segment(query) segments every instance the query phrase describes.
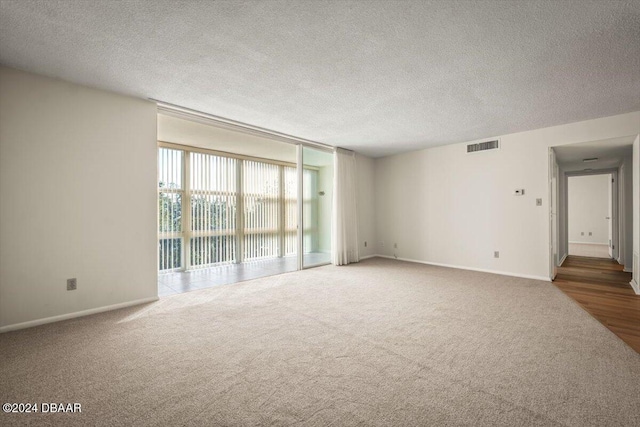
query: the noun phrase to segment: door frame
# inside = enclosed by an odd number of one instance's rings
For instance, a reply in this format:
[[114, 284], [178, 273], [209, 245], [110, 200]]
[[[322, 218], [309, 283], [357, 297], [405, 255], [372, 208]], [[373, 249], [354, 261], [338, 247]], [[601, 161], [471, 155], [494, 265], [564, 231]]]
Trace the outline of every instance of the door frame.
[[563, 171], [562, 176], [564, 187], [560, 195], [561, 201], [558, 207], [565, 210], [563, 217], [564, 233], [560, 238], [562, 238], [568, 253], [569, 244], [568, 239], [568, 178], [572, 177], [598, 175], [607, 175], [611, 174], [613, 179], [612, 186], [612, 238], [613, 254], [612, 259], [617, 261], [619, 257], [619, 252], [620, 244], [619, 240], [620, 232], [619, 209], [619, 168], [606, 168], [604, 169], [596, 169], [589, 171]]
[[[560, 196], [559, 193], [559, 178], [560, 170], [553, 147], [549, 147], [549, 208], [549, 275], [552, 282], [557, 274], [557, 267], [559, 262], [558, 257], [559, 235], [559, 224], [558, 219], [560, 210], [559, 205]], [[555, 187], [555, 198], [554, 195], [554, 185]]]
[[[298, 236], [297, 255], [297, 262], [298, 270], [308, 269], [331, 264], [331, 261], [334, 248], [334, 241], [331, 242], [331, 255], [329, 261], [305, 266], [304, 261], [304, 186], [304, 178], [303, 176], [305, 167], [304, 158], [304, 152], [305, 148], [328, 153], [333, 154], [336, 149], [329, 149], [324, 147], [308, 146], [302, 144], [298, 144], [296, 153], [297, 163], [297, 179], [298, 183], [297, 192], [298, 202], [297, 206], [298, 222], [297, 238]], [[333, 228], [333, 215], [329, 220], [331, 224], [331, 228]], [[332, 186], [335, 188], [335, 181]]]

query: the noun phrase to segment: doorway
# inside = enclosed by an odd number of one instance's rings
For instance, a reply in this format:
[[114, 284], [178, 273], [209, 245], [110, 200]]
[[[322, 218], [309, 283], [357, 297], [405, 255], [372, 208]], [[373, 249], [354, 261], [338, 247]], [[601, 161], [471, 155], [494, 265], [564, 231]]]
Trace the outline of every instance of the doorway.
[[550, 154], [550, 160], [551, 232], [552, 255], [551, 276], [555, 286], [572, 298], [588, 312], [639, 352], [640, 344], [638, 340], [638, 312], [633, 307], [639, 302], [631, 284], [634, 224], [632, 219], [637, 211], [633, 204], [632, 192], [638, 189], [632, 182], [633, 146], [636, 135], [553, 147]]
[[578, 256], [610, 259], [615, 258], [614, 253], [617, 244], [614, 231], [617, 214], [615, 207], [617, 190], [614, 173], [605, 173], [601, 174], [579, 175], [567, 176], [567, 192], [568, 256]]
[[[632, 272], [633, 241], [632, 237], [634, 208], [632, 201], [632, 160], [634, 136], [629, 136], [551, 147], [549, 156], [550, 234], [550, 279], [555, 279], [557, 269], [570, 256], [569, 245], [571, 241], [571, 254], [581, 254], [571, 256], [592, 256], [594, 260], [611, 259], [623, 266], [623, 271]], [[575, 188], [574, 184], [588, 179], [596, 180], [600, 179], [599, 184], [585, 185], [587, 193], [599, 187], [600, 201], [595, 223], [580, 223], [580, 218], [576, 219], [575, 214], [581, 211], [591, 213], [595, 209], [583, 204], [569, 208], [569, 182], [572, 182], [572, 196]], [[572, 229], [570, 235], [569, 228], [569, 215], [572, 215]]]
[[299, 268], [305, 268], [328, 264], [331, 262], [331, 234], [333, 187], [333, 152], [305, 146], [301, 146], [302, 155], [300, 173], [301, 190], [299, 194], [300, 206], [300, 216], [302, 224], [299, 235], [300, 241], [301, 264]]

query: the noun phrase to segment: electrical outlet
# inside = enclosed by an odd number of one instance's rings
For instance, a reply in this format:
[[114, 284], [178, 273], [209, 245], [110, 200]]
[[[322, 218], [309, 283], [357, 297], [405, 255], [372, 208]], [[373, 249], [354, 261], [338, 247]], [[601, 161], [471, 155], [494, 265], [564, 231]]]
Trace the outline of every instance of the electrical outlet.
[[592, 236], [592, 232], [589, 232], [588, 235], [591, 236]]
[[542, 200], [541, 198], [537, 198], [536, 201], [536, 206], [542, 206]]
[[367, 247], [367, 241], [364, 241], [364, 247]]
[[397, 247], [397, 243], [394, 243], [394, 248], [397, 249], [398, 245]]
[[75, 278], [69, 278], [71, 279], [67, 279], [67, 290], [69, 291], [78, 289], [77, 288], [77, 279]]
[[494, 258], [499, 258], [500, 254], [499, 255], [499, 251], [494, 251]]
[[584, 236], [584, 232], [581, 232], [581, 236]]

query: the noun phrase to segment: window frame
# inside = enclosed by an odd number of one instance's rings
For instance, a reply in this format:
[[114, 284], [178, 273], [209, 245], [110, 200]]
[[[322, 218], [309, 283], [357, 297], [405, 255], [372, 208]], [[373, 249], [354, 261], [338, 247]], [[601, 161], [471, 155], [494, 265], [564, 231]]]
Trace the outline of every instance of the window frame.
[[[223, 263], [202, 264], [195, 267], [191, 265], [191, 238], [226, 236], [234, 236], [236, 250], [234, 263], [240, 263], [245, 262], [245, 219], [243, 179], [243, 171], [244, 161], [257, 162], [278, 166], [278, 196], [268, 198], [277, 204], [275, 211], [278, 216], [275, 230], [252, 230], [252, 234], [262, 231], [275, 232], [278, 244], [277, 257], [281, 257], [294, 255], [299, 257], [303, 254], [287, 252], [287, 245], [290, 245], [291, 235], [297, 234], [298, 225], [301, 218], [296, 218], [295, 230], [285, 219], [291, 203], [305, 203], [294, 196], [285, 194], [285, 168], [292, 168], [297, 173], [298, 164], [291, 162], [287, 162], [250, 156], [162, 141], [157, 141], [158, 154], [162, 148], [182, 151], [182, 189], [176, 189], [158, 188], [157, 195], [167, 192], [181, 194], [181, 206], [182, 212], [180, 232], [160, 232], [160, 215], [158, 211], [158, 241], [171, 238], [181, 238], [181, 268], [158, 270], [160, 274], [178, 271], [191, 271], [197, 269], [212, 267]], [[193, 195], [228, 195], [228, 191], [216, 190], [195, 190], [191, 188], [191, 153], [210, 155], [236, 160], [236, 172], [235, 191], [236, 201], [235, 208], [236, 212], [235, 225], [233, 232], [213, 230], [204, 230], [194, 231], [192, 224], [191, 199]], [[303, 169], [319, 170], [312, 166], [303, 166]], [[158, 170], [158, 182], [160, 177], [160, 170]]]

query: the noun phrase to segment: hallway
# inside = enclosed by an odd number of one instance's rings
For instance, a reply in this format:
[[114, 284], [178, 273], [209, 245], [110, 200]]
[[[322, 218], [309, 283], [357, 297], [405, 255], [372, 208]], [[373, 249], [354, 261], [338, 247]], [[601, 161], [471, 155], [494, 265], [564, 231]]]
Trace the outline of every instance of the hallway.
[[630, 285], [631, 273], [625, 273], [622, 266], [615, 261], [610, 259], [595, 258], [575, 256], [568, 256], [558, 271], [554, 284], [567, 295], [576, 301], [579, 305], [640, 354], [640, 295], [636, 295]]

